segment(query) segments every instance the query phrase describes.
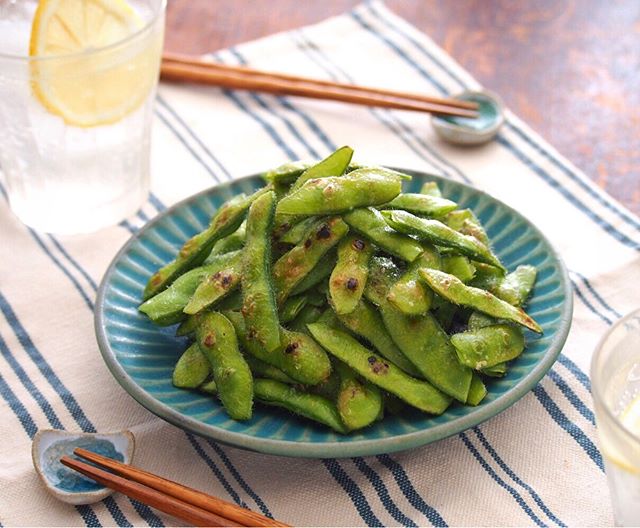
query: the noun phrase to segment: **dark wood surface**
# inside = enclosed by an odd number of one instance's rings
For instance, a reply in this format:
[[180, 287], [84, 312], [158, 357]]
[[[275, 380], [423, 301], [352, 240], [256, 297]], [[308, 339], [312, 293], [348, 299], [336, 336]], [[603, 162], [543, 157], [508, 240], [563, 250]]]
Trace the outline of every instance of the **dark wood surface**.
[[[640, 0], [454, 0], [387, 0], [386, 5], [429, 35], [487, 87], [499, 93], [511, 108], [598, 184], [635, 213], [640, 214]], [[360, 2], [354, 0], [170, 0], [167, 16], [166, 48], [173, 52], [200, 53], [215, 50], [276, 32], [314, 23], [350, 9]]]

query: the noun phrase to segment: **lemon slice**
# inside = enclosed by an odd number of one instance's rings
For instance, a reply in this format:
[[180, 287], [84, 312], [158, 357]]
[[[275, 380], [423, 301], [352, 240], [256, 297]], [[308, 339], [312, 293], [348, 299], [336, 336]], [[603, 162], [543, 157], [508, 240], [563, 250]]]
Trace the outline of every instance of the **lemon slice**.
[[61, 117], [69, 124], [86, 127], [116, 122], [136, 109], [146, 98], [154, 86], [157, 77], [162, 37], [138, 36], [120, 45], [108, 47], [125, 39], [143, 26], [143, 21], [132, 7], [124, 0], [40, 0], [33, 19], [30, 42], [30, 56], [39, 58], [31, 63], [32, 85], [35, 95], [50, 112]]

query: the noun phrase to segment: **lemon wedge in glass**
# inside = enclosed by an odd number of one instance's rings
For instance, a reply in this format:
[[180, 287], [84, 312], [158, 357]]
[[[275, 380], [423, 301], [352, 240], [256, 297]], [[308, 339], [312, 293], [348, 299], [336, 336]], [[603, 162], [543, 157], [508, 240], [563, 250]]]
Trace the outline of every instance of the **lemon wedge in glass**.
[[67, 124], [86, 127], [117, 122], [140, 106], [152, 89], [157, 78], [162, 39], [141, 38], [134, 34], [143, 28], [144, 22], [132, 6], [124, 0], [40, 0], [33, 19], [30, 42], [32, 85], [35, 96], [50, 112], [63, 118]]
[[640, 437], [640, 393], [635, 398], [625, 409], [620, 415], [620, 420], [622, 424], [636, 436]]

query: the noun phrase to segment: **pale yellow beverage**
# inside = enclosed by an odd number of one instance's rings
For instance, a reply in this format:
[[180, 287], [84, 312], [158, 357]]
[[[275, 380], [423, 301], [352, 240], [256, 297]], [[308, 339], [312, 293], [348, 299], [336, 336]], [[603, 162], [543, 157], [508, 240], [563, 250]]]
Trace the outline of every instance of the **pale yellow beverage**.
[[162, 48], [165, 0], [0, 0], [0, 127], [3, 131], [3, 140], [0, 144], [0, 167], [2, 182], [12, 210], [24, 223], [41, 231], [60, 233], [88, 232], [115, 223], [136, 212], [147, 196], [149, 187], [150, 126]]
[[613, 504], [615, 521], [617, 526], [640, 526], [640, 309], [619, 321], [603, 339], [594, 356], [591, 369], [592, 387], [601, 452], [603, 456]]

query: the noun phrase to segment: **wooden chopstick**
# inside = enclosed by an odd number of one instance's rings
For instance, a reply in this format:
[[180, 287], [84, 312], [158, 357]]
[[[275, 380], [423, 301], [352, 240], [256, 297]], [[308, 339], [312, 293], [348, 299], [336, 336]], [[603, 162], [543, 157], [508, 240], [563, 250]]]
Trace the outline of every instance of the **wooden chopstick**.
[[477, 117], [477, 104], [472, 102], [440, 98], [411, 93], [400, 92], [378, 88], [363, 87], [284, 74], [260, 71], [247, 68], [220, 64], [187, 56], [165, 53], [162, 60], [161, 72], [164, 79], [179, 81], [188, 81], [227, 88], [259, 91], [282, 95], [295, 95], [313, 98], [334, 100], [364, 105], [469, 117]]
[[[182, 503], [215, 516], [227, 523], [222, 525], [274, 527], [287, 527], [288, 525], [209, 495], [202, 492], [137, 468], [77, 447], [74, 451], [76, 455], [108, 469], [116, 474], [105, 472], [108, 476], [115, 476], [133, 484], [137, 484], [162, 495], [162, 497], [174, 499]], [[146, 503], [164, 511], [154, 504]], [[102, 482], [105, 486], [112, 487], [108, 483]], [[181, 516], [171, 512], [166, 512], [179, 517]], [[84, 464], [90, 468], [95, 468]]]
[[59, 461], [64, 465], [79, 472], [101, 484], [124, 494], [143, 503], [197, 526], [214, 526], [218, 527], [235, 526], [233, 522], [208, 511], [146, 486], [126, 479], [64, 455]]

